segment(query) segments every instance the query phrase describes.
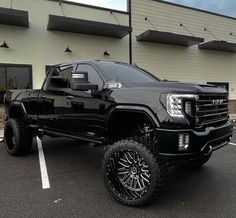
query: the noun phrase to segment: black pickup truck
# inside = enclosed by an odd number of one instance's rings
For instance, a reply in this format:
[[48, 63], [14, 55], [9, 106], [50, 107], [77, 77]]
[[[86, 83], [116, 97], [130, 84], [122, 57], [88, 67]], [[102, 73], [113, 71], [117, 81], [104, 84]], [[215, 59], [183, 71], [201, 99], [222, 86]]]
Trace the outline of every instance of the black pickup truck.
[[6, 121], [4, 137], [6, 150], [12, 155], [21, 155], [29, 153], [32, 145], [32, 140], [34, 136], [48, 135], [54, 137], [68, 137], [89, 142], [93, 146], [105, 146], [105, 153], [102, 165], [103, 174], [106, 187], [113, 197], [124, 204], [136, 206], [144, 205], [158, 195], [159, 190], [165, 181], [168, 167], [175, 164], [192, 169], [199, 168], [208, 161], [214, 151], [228, 144], [232, 136], [233, 128], [228, 115], [228, 94], [225, 90], [209, 85], [188, 84], [177, 82], [163, 81], [146, 71], [134, 66], [118, 62], [96, 61], [83, 61], [71, 63], [55, 65], [48, 71], [47, 76], [40, 90], [10, 90], [5, 94]]

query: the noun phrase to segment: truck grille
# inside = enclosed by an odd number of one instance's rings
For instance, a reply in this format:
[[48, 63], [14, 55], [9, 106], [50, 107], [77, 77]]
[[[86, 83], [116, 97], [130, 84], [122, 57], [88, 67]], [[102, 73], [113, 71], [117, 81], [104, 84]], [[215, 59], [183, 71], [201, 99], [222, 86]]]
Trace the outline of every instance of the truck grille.
[[197, 126], [201, 126], [202, 125], [211, 123], [215, 123], [227, 120], [228, 118], [228, 102], [229, 104], [228, 98], [228, 94], [199, 94], [197, 98], [195, 105], [195, 122]]

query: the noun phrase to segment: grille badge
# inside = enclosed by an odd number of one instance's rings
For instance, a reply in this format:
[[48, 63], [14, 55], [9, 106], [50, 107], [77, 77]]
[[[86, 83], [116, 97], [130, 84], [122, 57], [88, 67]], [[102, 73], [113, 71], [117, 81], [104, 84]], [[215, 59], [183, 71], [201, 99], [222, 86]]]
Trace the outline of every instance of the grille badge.
[[218, 99], [216, 100], [212, 100], [212, 104], [217, 105], [223, 105], [224, 104], [224, 100], [222, 99]]

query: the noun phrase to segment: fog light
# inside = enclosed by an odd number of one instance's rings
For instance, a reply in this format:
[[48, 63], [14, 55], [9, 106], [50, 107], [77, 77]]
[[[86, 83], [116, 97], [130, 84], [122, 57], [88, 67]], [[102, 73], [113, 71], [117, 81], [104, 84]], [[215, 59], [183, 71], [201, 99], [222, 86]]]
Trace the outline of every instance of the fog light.
[[190, 143], [188, 142], [190, 141], [189, 138], [189, 134], [179, 134], [179, 142], [178, 147], [179, 151], [184, 151], [188, 150], [189, 146]]

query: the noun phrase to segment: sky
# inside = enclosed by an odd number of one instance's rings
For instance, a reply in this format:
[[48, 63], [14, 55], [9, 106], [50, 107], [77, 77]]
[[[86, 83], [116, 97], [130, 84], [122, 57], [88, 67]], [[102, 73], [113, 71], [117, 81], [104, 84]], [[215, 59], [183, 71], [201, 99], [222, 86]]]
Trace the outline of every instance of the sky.
[[197, 8], [222, 14], [229, 16], [236, 17], [236, 0], [164, 0], [166, 1], [184, 5], [192, 7]]
[[86, 4], [98, 6], [103, 7], [119, 10], [123, 11], [127, 11], [127, 0], [67, 0], [73, 2], [77, 2]]
[[[164, 0], [166, 1], [180, 4], [205, 10], [210, 11], [229, 16], [236, 17], [236, 0]], [[94, 5], [118, 10], [126, 11], [127, 9], [127, 0], [67, 0], [69, 1], [78, 2], [86, 4]]]

